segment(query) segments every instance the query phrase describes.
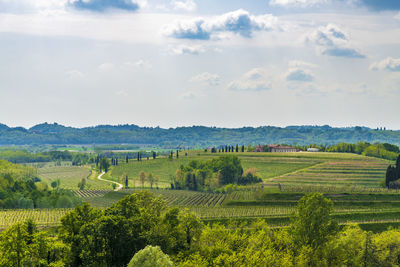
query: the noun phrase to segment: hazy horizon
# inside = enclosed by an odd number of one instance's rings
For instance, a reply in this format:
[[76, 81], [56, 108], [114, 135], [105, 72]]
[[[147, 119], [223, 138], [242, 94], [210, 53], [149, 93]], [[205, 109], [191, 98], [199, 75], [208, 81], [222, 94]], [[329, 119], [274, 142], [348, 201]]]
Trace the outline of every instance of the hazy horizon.
[[22, 127], [26, 129], [29, 129], [35, 126], [47, 123], [49, 124], [53, 124], [55, 123], [62, 126], [76, 128], [80, 129], [81, 128], [102, 126], [106, 125], [111, 126], [134, 125], [142, 128], [147, 127], [152, 127], [154, 128], [159, 127], [164, 129], [184, 127], [211, 127], [231, 129], [236, 129], [250, 127], [254, 128], [261, 127], [276, 127], [280, 128], [293, 127], [319, 127], [328, 126], [334, 128], [347, 128], [360, 127], [364, 127], [372, 129], [381, 128], [385, 128], [388, 130], [399, 131], [400, 129], [393, 129], [383, 126], [371, 127], [364, 125], [348, 125], [338, 126], [326, 124], [305, 124], [299, 125], [301, 124], [279, 125], [244, 125], [236, 127], [230, 127], [214, 125], [201, 125], [197, 124], [187, 125], [181, 125], [165, 127], [158, 125], [142, 125], [135, 123], [103, 123], [99, 124], [77, 125], [70, 125], [57, 122], [51, 122], [43, 121], [45, 122], [40, 122], [36, 124], [30, 125], [11, 125], [0, 122], [0, 123], [12, 128], [18, 127]]

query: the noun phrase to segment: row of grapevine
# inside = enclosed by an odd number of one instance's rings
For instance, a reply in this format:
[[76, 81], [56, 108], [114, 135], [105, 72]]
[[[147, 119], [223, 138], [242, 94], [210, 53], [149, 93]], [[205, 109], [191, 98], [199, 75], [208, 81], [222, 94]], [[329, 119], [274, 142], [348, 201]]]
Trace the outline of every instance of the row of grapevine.
[[103, 196], [107, 193], [111, 191], [109, 190], [75, 190], [74, 193], [79, 197], [83, 198], [87, 198]]
[[71, 209], [30, 209], [26, 210], [0, 210], [0, 228], [4, 229], [18, 222], [22, 222], [28, 219], [32, 219], [36, 222], [38, 226], [43, 227], [56, 226], [60, 224], [61, 217], [65, 215]]

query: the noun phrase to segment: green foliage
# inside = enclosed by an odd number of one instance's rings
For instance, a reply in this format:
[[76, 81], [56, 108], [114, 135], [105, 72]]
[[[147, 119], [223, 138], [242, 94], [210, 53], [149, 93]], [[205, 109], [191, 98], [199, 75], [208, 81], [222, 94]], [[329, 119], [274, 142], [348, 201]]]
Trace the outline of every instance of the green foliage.
[[173, 264], [168, 255], [164, 254], [160, 248], [161, 247], [155, 246], [151, 246], [149, 245], [144, 248], [136, 253], [131, 260], [128, 265], [128, 267], [171, 267], [174, 265]]
[[326, 151], [333, 152], [341, 152], [363, 154], [361, 155], [367, 156], [381, 158], [389, 160], [395, 160], [400, 152], [399, 147], [395, 145], [387, 143], [382, 143], [372, 144], [365, 142], [358, 142], [357, 144], [347, 143], [340, 143], [329, 147]]
[[4, 161], [0, 161], [0, 208], [15, 209], [24, 209], [57, 207], [68, 208], [73, 207], [81, 201], [69, 191], [60, 189], [48, 190], [48, 186], [43, 182], [36, 182], [41, 180], [36, 177], [32, 168], [14, 164]]
[[109, 168], [111, 165], [111, 163], [109, 159], [104, 157], [100, 159], [99, 166], [100, 171], [108, 172]]
[[308, 246], [314, 249], [321, 247], [324, 243], [328, 241], [329, 237], [335, 234], [337, 229], [336, 223], [332, 220], [330, 215], [333, 211], [333, 204], [331, 200], [327, 199], [320, 193], [315, 193], [311, 194], [307, 194], [299, 200], [297, 207], [297, 211], [294, 215], [292, 220], [291, 231], [296, 245], [301, 246]]
[[125, 266], [131, 259], [132, 255], [150, 244], [160, 246], [163, 250], [174, 254], [191, 249], [198, 239], [203, 226], [197, 217], [192, 214], [181, 213], [176, 209], [168, 210], [163, 200], [148, 192], [139, 192], [125, 197], [111, 207], [103, 211], [93, 209], [87, 204], [79, 206], [62, 218], [62, 224], [61, 237], [63, 241], [71, 246], [72, 255], [70, 261], [70, 266]]
[[207, 161], [202, 161], [204, 162], [194, 160], [190, 161], [187, 166], [182, 166], [177, 170], [175, 174], [174, 187], [177, 189], [185, 189], [197, 191], [205, 190], [210, 191], [214, 190], [219, 187], [229, 184], [245, 184], [261, 182], [261, 178], [257, 177], [255, 169], [249, 170], [243, 176], [243, 168], [240, 159], [234, 155], [226, 155]]
[[0, 266], [65, 266], [65, 259], [69, 254], [69, 248], [57, 239], [48, 235], [44, 232], [38, 232], [35, 224], [31, 220], [24, 223], [18, 223], [9, 228], [0, 235]]

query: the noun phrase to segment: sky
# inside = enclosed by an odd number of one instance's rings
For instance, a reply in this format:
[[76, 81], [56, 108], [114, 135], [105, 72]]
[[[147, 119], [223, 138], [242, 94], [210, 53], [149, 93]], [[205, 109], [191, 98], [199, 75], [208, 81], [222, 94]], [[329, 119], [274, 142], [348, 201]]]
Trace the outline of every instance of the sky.
[[142, 126], [159, 126], [163, 128], [198, 125], [222, 127], [312, 125], [387, 127], [400, 130], [400, 1], [396, 0], [182, 0], [0, 0], [0, 122], [8, 125], [29, 127], [42, 122], [55, 122], [70, 126], [81, 127], [102, 124], [136, 124]]

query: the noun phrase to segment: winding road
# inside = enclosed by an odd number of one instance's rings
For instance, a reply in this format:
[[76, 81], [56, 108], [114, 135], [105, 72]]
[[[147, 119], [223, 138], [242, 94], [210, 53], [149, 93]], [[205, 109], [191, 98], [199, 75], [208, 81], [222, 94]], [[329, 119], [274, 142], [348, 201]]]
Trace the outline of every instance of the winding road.
[[106, 172], [102, 172], [97, 178], [99, 180], [111, 183], [116, 184], [118, 187], [114, 189], [114, 191], [118, 191], [122, 189], [123, 187], [123, 185], [117, 182], [108, 180], [101, 178], [105, 173]]

